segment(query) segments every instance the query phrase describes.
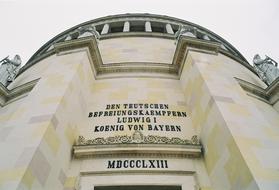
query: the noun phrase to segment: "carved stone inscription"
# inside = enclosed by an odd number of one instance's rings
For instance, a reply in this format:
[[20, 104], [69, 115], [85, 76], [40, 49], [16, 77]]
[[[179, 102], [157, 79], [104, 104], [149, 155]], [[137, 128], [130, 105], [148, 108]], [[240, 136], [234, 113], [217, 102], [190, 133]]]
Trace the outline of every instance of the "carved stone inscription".
[[181, 126], [179, 125], [167, 124], [163, 124], [159, 122], [159, 117], [172, 117], [172, 118], [176, 117], [178, 118], [183, 117], [187, 117], [186, 112], [173, 110], [170, 110], [168, 104], [107, 104], [104, 110], [101, 111], [89, 112], [88, 117], [93, 119], [96, 118], [115, 118], [115, 123], [111, 124], [99, 125], [94, 125], [94, 133], [106, 132], [111, 131], [123, 131], [127, 130], [132, 131], [132, 130], [137, 131], [141, 131], [145, 130], [152, 131], [164, 131], [181, 132]]
[[140, 160], [142, 159], [136, 160], [130, 160], [126, 159], [128, 160], [108, 160], [107, 165], [107, 169], [113, 169], [130, 168], [147, 168], [151, 169], [160, 168], [168, 168], [168, 161], [166, 160]]

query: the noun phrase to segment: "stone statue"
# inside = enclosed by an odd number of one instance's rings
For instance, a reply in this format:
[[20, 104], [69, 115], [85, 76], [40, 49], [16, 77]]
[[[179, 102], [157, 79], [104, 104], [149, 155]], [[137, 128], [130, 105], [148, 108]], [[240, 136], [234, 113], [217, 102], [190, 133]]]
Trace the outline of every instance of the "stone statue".
[[69, 34], [68, 35], [66, 39], [65, 40], [65, 41], [81, 38], [91, 36], [95, 36], [97, 40], [100, 38], [100, 34], [99, 33], [96, 29], [94, 25], [88, 25], [86, 26], [82, 26], [78, 28]]
[[187, 27], [189, 26], [184, 26], [180, 25], [178, 30], [175, 34], [176, 41], [177, 40], [179, 40], [180, 36], [186, 36], [196, 38], [196, 34], [197, 30], [194, 26], [194, 28]]
[[277, 68], [278, 64], [278, 63], [274, 61], [274, 60], [267, 56], [266, 57], [265, 59], [260, 59], [262, 58], [258, 55], [260, 54], [256, 54], [253, 59], [254, 66], [255, 70], [259, 76], [265, 83], [269, 85], [278, 77], [279, 77], [279, 69]]
[[85, 26], [78, 28], [79, 32], [79, 34], [80, 34], [78, 38], [86, 37], [88, 36], [92, 36], [92, 35], [96, 37], [96, 39], [99, 39], [100, 37], [100, 35], [96, 29], [94, 25], [87, 25], [89, 26]]
[[0, 67], [0, 84], [1, 82], [4, 86], [8, 86], [8, 84], [12, 82], [15, 78], [18, 72], [22, 61], [19, 55], [15, 55], [15, 57], [11, 60], [8, 58], [9, 56], [0, 61], [1, 66]]

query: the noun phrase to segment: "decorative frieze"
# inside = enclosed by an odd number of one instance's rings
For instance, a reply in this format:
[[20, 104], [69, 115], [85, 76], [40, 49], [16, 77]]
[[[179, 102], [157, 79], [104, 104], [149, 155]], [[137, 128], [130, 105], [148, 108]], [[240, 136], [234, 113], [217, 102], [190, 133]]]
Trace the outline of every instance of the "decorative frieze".
[[162, 136], [149, 135], [145, 136], [141, 133], [139, 131], [135, 131], [133, 135], [131, 136], [126, 135], [120, 136], [121, 135], [104, 138], [101, 138], [87, 139], [86, 140], [84, 136], [79, 136], [76, 145], [103, 145], [124, 144], [153, 144], [182, 145], [191, 145], [196, 146], [194, 145], [200, 146], [200, 143], [198, 138], [195, 134], [190, 140], [186, 139], [182, 139], [177, 137], [171, 137], [173, 138]]
[[140, 131], [135, 131], [133, 135], [114, 136], [103, 138], [86, 139], [86, 138], [80, 135], [76, 143], [73, 147], [73, 153], [75, 158], [93, 158], [97, 157], [102, 158], [107, 158], [119, 156], [132, 157], [145, 157], [176, 158], [199, 158], [202, 153], [202, 146], [197, 136], [195, 135], [190, 139], [183, 139], [176, 137], [170, 138], [170, 137], [150, 135], [144, 136]]

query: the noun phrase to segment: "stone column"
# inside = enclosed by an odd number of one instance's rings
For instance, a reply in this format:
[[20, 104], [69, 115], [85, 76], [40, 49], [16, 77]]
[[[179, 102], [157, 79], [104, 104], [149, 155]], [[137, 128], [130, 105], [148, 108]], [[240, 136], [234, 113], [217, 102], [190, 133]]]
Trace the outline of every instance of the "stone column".
[[130, 25], [129, 21], [127, 21], [124, 23], [123, 32], [129, 32], [130, 30]]
[[107, 34], [109, 30], [109, 24], [105, 24], [103, 27], [102, 32], [101, 30], [101, 34]]
[[146, 21], [145, 24], [145, 31], [148, 32], [152, 32], [151, 23], [148, 21]]
[[169, 23], [167, 24], [166, 25], [166, 30], [168, 34], [174, 34], [174, 32], [171, 25]]

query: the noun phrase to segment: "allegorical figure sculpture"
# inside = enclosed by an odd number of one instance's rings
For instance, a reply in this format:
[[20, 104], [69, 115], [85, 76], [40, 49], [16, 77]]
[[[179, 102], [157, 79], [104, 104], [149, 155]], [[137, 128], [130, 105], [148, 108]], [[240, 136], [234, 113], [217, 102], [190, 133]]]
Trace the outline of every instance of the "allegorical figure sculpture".
[[0, 84], [1, 82], [4, 86], [8, 86], [9, 83], [13, 81], [16, 76], [18, 72], [22, 61], [19, 55], [14, 55], [16, 56], [12, 59], [11, 60], [7, 57], [0, 61]]
[[174, 34], [176, 40], [178, 41], [181, 36], [185, 36], [189, 37], [196, 38], [197, 29], [195, 27], [191, 28], [188, 26], [184, 26], [180, 25], [178, 30], [175, 34], [175, 36]]
[[277, 68], [278, 64], [278, 63], [274, 61], [274, 60], [267, 56], [266, 57], [265, 59], [261, 59], [261, 57], [257, 54], [256, 54], [253, 59], [254, 66], [255, 70], [258, 74], [261, 79], [267, 84], [269, 85], [275, 80], [279, 77], [279, 69]]
[[86, 25], [88, 26], [83, 26], [78, 28], [72, 32], [73, 33], [68, 34], [67, 38], [64, 40], [66, 41], [75, 39], [80, 38], [91, 36], [95, 36], [97, 40], [100, 38], [100, 34], [99, 33], [96, 29], [94, 25]]

